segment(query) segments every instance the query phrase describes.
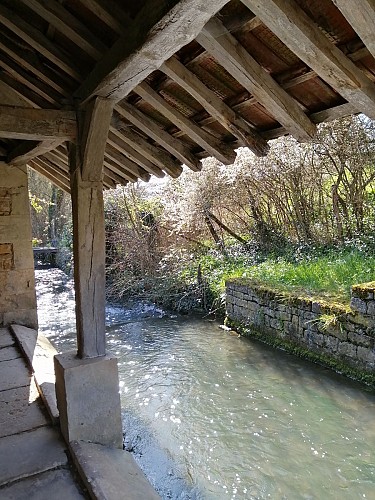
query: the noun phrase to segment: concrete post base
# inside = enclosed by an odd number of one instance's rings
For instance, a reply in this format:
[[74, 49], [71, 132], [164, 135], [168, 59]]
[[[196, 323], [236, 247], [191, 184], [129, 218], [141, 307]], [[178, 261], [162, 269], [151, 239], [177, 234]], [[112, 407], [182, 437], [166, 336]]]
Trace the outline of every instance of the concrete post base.
[[56, 389], [57, 405], [59, 410], [61, 431], [67, 443], [74, 441], [82, 441], [91, 442], [122, 449], [122, 428], [117, 359], [109, 356], [89, 359], [79, 359], [74, 351], [57, 355], [54, 358], [56, 381]]

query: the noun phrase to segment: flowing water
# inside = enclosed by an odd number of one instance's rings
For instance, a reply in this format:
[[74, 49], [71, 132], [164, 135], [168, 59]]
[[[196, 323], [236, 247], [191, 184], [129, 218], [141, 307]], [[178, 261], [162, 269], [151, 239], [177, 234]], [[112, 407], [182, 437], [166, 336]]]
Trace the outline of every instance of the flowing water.
[[[332, 372], [222, 330], [217, 323], [195, 317], [172, 316], [152, 306], [138, 305], [127, 309], [116, 307], [107, 307], [107, 328], [108, 350], [118, 357], [125, 443], [163, 499], [230, 499], [375, 499], [375, 395], [366, 391], [359, 385]], [[37, 271], [40, 329], [46, 333], [59, 350], [75, 349], [74, 302], [71, 284], [59, 270]]]

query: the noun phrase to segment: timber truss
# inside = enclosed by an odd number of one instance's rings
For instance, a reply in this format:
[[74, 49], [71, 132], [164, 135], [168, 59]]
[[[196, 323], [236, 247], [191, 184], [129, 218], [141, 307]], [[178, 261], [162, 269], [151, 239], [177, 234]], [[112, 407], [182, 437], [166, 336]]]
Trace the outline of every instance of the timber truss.
[[96, 183], [99, 189], [167, 175], [178, 178], [183, 164], [195, 171], [200, 170], [202, 157], [213, 156], [226, 165], [234, 162], [238, 146], [247, 146], [258, 156], [266, 155], [269, 147], [267, 141], [288, 133], [300, 141], [308, 141], [315, 135], [317, 123], [360, 112], [375, 120], [375, 0], [94, 0], [0, 0], [0, 160], [14, 165], [27, 164], [57, 185], [74, 196], [72, 184]]

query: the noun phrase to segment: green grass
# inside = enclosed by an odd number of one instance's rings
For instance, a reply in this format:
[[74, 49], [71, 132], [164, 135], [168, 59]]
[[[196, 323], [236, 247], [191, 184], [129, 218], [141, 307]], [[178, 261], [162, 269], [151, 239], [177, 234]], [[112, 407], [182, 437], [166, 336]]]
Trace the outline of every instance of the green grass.
[[357, 250], [330, 250], [325, 255], [311, 256], [306, 256], [297, 262], [281, 258], [276, 259], [268, 258], [256, 265], [246, 265], [246, 261], [240, 258], [234, 259], [222, 259], [205, 256], [201, 261], [202, 269], [212, 287], [214, 294], [220, 295], [224, 290], [225, 279], [236, 278], [248, 278], [258, 283], [281, 291], [294, 292], [300, 295], [314, 297], [347, 305], [350, 300], [350, 291], [353, 284], [375, 281], [375, 256], [367, 254]]

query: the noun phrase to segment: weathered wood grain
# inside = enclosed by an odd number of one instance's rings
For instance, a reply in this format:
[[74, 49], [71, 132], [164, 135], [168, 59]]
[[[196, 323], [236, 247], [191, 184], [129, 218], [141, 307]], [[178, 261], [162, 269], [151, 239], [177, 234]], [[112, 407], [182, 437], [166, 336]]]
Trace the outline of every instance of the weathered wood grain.
[[264, 2], [257, 0], [240, 0], [264, 22], [274, 33], [286, 45], [303, 61], [310, 67], [327, 83], [349, 102], [353, 104], [358, 111], [362, 112], [371, 118], [375, 119], [375, 85], [340, 49], [335, 46], [294, 0], [271, 0]]

